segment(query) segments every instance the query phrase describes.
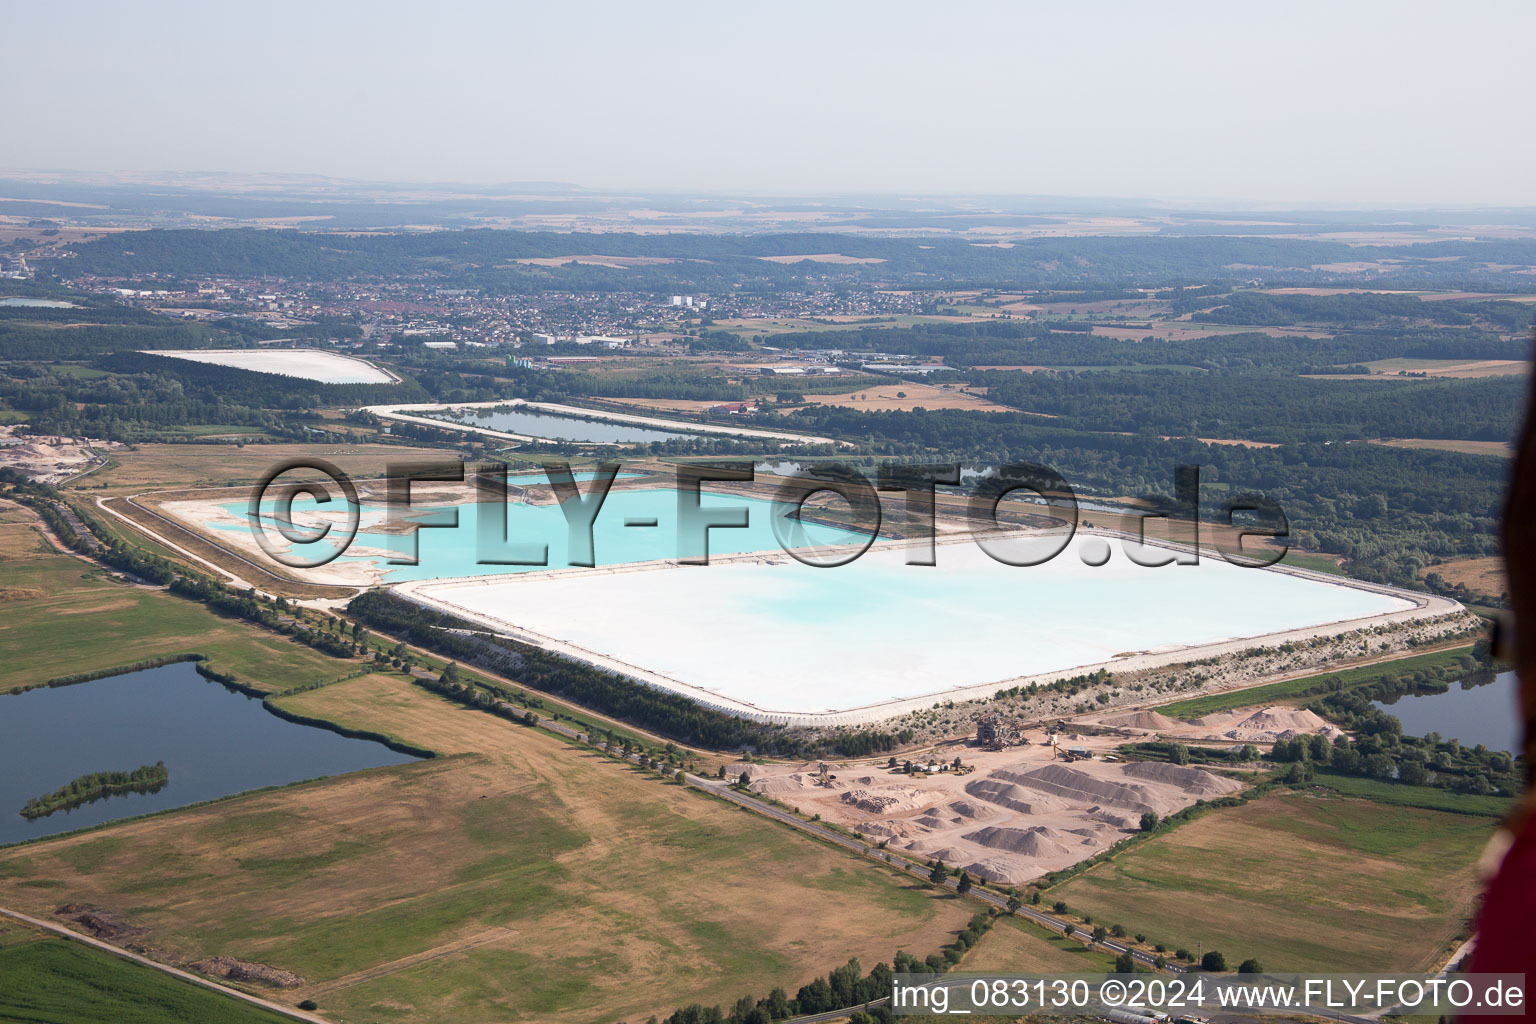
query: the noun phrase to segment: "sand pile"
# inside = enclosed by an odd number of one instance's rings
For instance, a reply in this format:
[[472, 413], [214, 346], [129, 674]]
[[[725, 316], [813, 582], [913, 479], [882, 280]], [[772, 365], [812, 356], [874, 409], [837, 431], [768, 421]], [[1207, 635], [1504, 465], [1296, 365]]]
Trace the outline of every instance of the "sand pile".
[[978, 799], [1025, 814], [1043, 814], [1067, 809], [1068, 804], [1064, 801], [1004, 780], [988, 778], [973, 781], [965, 785], [965, 791]]
[[1004, 884], [1019, 884], [1039, 876], [1041, 872], [1041, 866], [1024, 858], [1005, 855], [999, 855], [981, 859], [965, 865], [965, 870], [971, 875], [989, 881]]
[[872, 789], [856, 788], [841, 794], [840, 800], [872, 814], [899, 813], [918, 809], [929, 798], [922, 791], [912, 787], [881, 787]]
[[1216, 731], [1225, 738], [1248, 742], [1268, 742], [1297, 735], [1336, 735], [1339, 730], [1310, 710], [1285, 707], [1268, 707], [1244, 716], [1240, 713], [1230, 713], [1207, 716], [1196, 723]]
[[797, 773], [787, 775], [767, 777], [751, 781], [748, 788], [754, 792], [767, 795], [774, 795], [799, 791], [814, 786], [809, 776]]
[[1052, 763], [1013, 779], [1017, 785], [1040, 790], [1062, 798], [1070, 803], [1083, 804], [1104, 804], [1133, 810], [1139, 813], [1151, 810], [1163, 815], [1175, 808], [1177, 802], [1153, 792], [1142, 786], [1097, 778], [1079, 770]]
[[1154, 711], [1144, 710], [1101, 719], [1103, 725], [1156, 732], [1161, 732], [1181, 728], [1183, 723]]
[[1108, 809], [1100, 807], [1093, 807], [1088, 810], [1088, 817], [1093, 820], [1105, 823], [1119, 829], [1139, 829], [1139, 816], [1112, 809]]
[[928, 847], [917, 844], [913, 844], [910, 848], [914, 852], [918, 852], [930, 858], [940, 860], [951, 866], [965, 861], [970, 855], [956, 847], [950, 846], [939, 846], [935, 848]]
[[270, 967], [262, 964], [244, 961], [225, 956], [218, 956], [200, 960], [191, 964], [192, 969], [201, 973], [241, 982], [254, 982], [280, 988], [294, 988], [306, 983], [302, 977], [291, 972]]
[[872, 836], [894, 839], [903, 839], [922, 834], [924, 830], [910, 823], [902, 821], [880, 822], [862, 822], [857, 825], [856, 830]]
[[965, 835], [961, 838], [988, 848], [1033, 858], [1061, 857], [1069, 854], [1069, 848], [1036, 828], [1024, 829], [1001, 827], [989, 827]]
[[1081, 835], [1083, 838], [1083, 846], [1087, 846], [1097, 843], [1099, 837], [1105, 833], [1113, 830], [1107, 829], [1100, 824], [1096, 824], [1088, 829], [1067, 829], [1073, 835]]
[[1187, 793], [1197, 795], [1203, 798], [1223, 795], [1237, 791], [1241, 788], [1239, 783], [1196, 768], [1158, 762], [1133, 762], [1125, 766], [1123, 774], [1136, 778], [1175, 786]]
[[993, 812], [985, 806], [967, 800], [957, 800], [948, 804], [949, 808], [962, 818], [971, 819], [987, 818], [993, 816]]
[[1052, 839], [1065, 846], [1082, 845], [1090, 845], [1100, 831], [1090, 828], [1064, 829], [1041, 825], [1031, 827], [1030, 831], [1035, 832], [1046, 838]]

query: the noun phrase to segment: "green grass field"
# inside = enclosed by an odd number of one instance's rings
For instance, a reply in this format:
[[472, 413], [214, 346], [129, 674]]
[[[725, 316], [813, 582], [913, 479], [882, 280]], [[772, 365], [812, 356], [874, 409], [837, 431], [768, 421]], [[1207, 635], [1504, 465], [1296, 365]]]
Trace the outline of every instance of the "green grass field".
[[1468, 646], [1396, 659], [1371, 665], [1325, 673], [1228, 692], [1189, 699], [1158, 707], [1158, 711], [1167, 716], [1189, 720], [1232, 709], [1298, 701], [1318, 696], [1308, 692], [1323, 680], [1336, 675], [1342, 680], [1345, 688], [1373, 680], [1386, 673], [1411, 672], [1426, 668], [1454, 665], [1462, 656], [1469, 656], [1472, 648]]
[[1323, 769], [1316, 772], [1316, 783], [1344, 795], [1363, 798], [1378, 803], [1497, 818], [1502, 818], [1513, 809], [1517, 799], [1510, 797], [1461, 793], [1432, 786], [1413, 786], [1390, 780], [1381, 780], [1340, 774]]
[[0, 606], [0, 643], [7, 655], [0, 663], [0, 692], [37, 685], [52, 677], [113, 667], [163, 655], [184, 652], [206, 652], [216, 666], [264, 688], [280, 690], [316, 681], [337, 678], [356, 668], [356, 663], [328, 657], [285, 638], [212, 613], [201, 604], [163, 592], [120, 583], [79, 558], [51, 552], [35, 530], [19, 524], [0, 526], [0, 594], [10, 595]]
[[1278, 794], [1209, 813], [1148, 840], [1050, 890], [1047, 898], [1065, 900], [1073, 912], [1118, 922], [1172, 948], [1220, 950], [1231, 964], [1256, 956], [1267, 970], [1414, 971], [1436, 967], [1463, 934], [1478, 886], [1474, 863], [1495, 829], [1495, 820], [1314, 793]]
[[35, 933], [7, 921], [0, 928], [0, 1021], [33, 1024], [259, 1024], [278, 1024], [289, 1019], [74, 942]]
[[1339, 556], [1301, 552], [1292, 549], [1287, 551], [1281, 564], [1288, 566], [1322, 572], [1334, 575], [1347, 575], [1346, 571], [1338, 562]]

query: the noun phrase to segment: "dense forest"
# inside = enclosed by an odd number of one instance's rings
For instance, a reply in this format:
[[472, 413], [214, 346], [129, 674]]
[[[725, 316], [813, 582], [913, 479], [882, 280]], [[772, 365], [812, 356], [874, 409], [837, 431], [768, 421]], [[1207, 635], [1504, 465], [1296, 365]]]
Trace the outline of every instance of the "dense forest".
[[1495, 527], [1508, 468], [1502, 458], [1359, 443], [1310, 442], [1274, 447], [1206, 444], [1191, 438], [1164, 440], [1154, 433], [1107, 434], [1078, 431], [1023, 415], [950, 411], [865, 413], [841, 408], [819, 407], [795, 413], [790, 420], [809, 429], [862, 440], [872, 452], [912, 459], [994, 465], [1006, 462], [1038, 462], [1059, 470], [1079, 493], [1112, 496], [1171, 496], [1176, 464], [1200, 465], [1208, 515], [1219, 513], [1216, 502], [1231, 494], [1257, 493], [1280, 503], [1289, 518], [1297, 545], [1344, 555], [1353, 560], [1352, 572], [1368, 579], [1412, 584], [1418, 572], [1436, 559], [1496, 553]]
[[[1296, 373], [1325, 373], [1337, 368], [1388, 358], [1443, 359], [1525, 359], [1531, 348], [1525, 336], [1511, 338], [1481, 329], [1350, 330], [1332, 337], [1314, 338], [1254, 332], [1212, 335], [1194, 340], [1166, 340], [1150, 337], [1138, 340], [1118, 340], [1077, 331], [1065, 332], [1063, 321], [1035, 322], [984, 319], [975, 323], [928, 323], [906, 328], [868, 327], [779, 336], [776, 345], [941, 358], [947, 365], [963, 368], [993, 365], [1027, 365], [1060, 368], [1179, 366], [1211, 370], [1266, 370]], [[1536, 308], [1526, 310], [1527, 316], [1536, 316]]]
[[1017, 409], [1053, 417], [1056, 425], [1083, 430], [1247, 440], [1276, 443], [1320, 442], [1407, 437], [1411, 438], [1504, 441], [1512, 439], [1526, 382], [1518, 376], [1475, 379], [1335, 381], [1262, 373], [1192, 374], [1163, 369], [1136, 373], [1094, 373], [1054, 374], [1005, 372], [975, 373], [971, 379], [988, 389], [989, 398]]
[[[1314, 268], [1347, 261], [1392, 260], [1392, 274], [1456, 285], [1475, 279], [1504, 279], [1496, 264], [1536, 265], [1536, 243], [1524, 241], [1357, 247], [1335, 242], [1249, 237], [1088, 237], [1024, 239], [1007, 248], [974, 245], [966, 239], [940, 236], [904, 238], [819, 233], [718, 235], [608, 233], [601, 235], [480, 229], [456, 231], [354, 235], [231, 228], [223, 231], [153, 230], [76, 245], [68, 272], [111, 277], [221, 275], [340, 281], [366, 277], [426, 274], [509, 294], [553, 286], [572, 291], [707, 289], [712, 287], [781, 288], [805, 281], [893, 281], [926, 286], [1090, 287], [1165, 286], [1230, 278], [1233, 266], [1256, 268], [1248, 273], [1276, 282], [1319, 283], [1348, 277]], [[676, 261], [621, 269], [572, 263], [557, 267], [530, 266], [513, 261], [598, 254]], [[765, 258], [830, 252], [881, 262], [859, 264], [778, 264]]]

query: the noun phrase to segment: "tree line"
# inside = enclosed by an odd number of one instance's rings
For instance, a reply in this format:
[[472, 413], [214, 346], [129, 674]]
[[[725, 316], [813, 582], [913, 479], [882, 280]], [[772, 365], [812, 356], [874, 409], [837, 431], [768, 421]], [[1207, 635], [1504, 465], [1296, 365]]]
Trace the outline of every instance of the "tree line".
[[[623, 676], [546, 652], [531, 645], [499, 637], [465, 636], [448, 630], [482, 631], [474, 624], [405, 600], [381, 589], [362, 593], [348, 604], [348, 613], [376, 629], [466, 664], [483, 665], [494, 671], [514, 673], [519, 683], [530, 689], [561, 698], [690, 745], [723, 750], [749, 749], [788, 757], [853, 756], [891, 750], [904, 741], [901, 735], [878, 730], [852, 730], [822, 740], [782, 726], [754, 722], [705, 707], [684, 696], [647, 686]], [[515, 667], [505, 659], [509, 653], [516, 656]]]

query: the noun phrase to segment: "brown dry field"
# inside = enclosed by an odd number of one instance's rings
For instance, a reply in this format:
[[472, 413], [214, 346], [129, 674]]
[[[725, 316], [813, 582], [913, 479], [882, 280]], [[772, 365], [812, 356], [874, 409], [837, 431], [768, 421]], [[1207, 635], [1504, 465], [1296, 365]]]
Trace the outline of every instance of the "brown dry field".
[[521, 258], [513, 260], [512, 263], [550, 267], [557, 267], [573, 263], [619, 269], [677, 262], [673, 259], [661, 257], [627, 257], [619, 256], [587, 255], [538, 258]]
[[[1352, 294], [1420, 294], [1410, 290], [1342, 287], [1279, 287], [1259, 290], [1264, 294], [1314, 296], [1316, 297]], [[1449, 295], [1435, 297], [1454, 297]]]
[[677, 1004], [728, 1002], [781, 985], [792, 991], [853, 955], [870, 965], [903, 948], [923, 957], [950, 939], [976, 908], [739, 810], [541, 732], [450, 705], [397, 677], [373, 675], [284, 700], [289, 708], [403, 736], [453, 756], [265, 793], [0, 852], [0, 903], [46, 917], [65, 901], [103, 907], [148, 930], [138, 941], [177, 963], [221, 953], [299, 972], [307, 984], [281, 994], [286, 1002], [312, 997], [334, 1019], [478, 1024], [486, 1020], [607, 1021], [668, 1014]]
[[1183, 326], [1181, 321], [1157, 321], [1146, 327], [1125, 327], [1095, 324], [1092, 329], [1093, 335], [1125, 340], [1140, 340], [1149, 336], [1161, 340], [1198, 340], [1222, 334], [1255, 333], [1323, 339], [1334, 337], [1331, 332], [1284, 327], [1262, 327], [1211, 325], [1201, 328]]
[[884, 258], [864, 257], [854, 257], [836, 253], [821, 253], [817, 254], [770, 256], [758, 257], [762, 260], [782, 264], [791, 264], [804, 261], [831, 264], [876, 264], [886, 262]]
[[[866, 411], [910, 411], [919, 407], [932, 410], [960, 410], [998, 412], [1014, 411], [1007, 407], [962, 391], [921, 384], [903, 383], [875, 386], [837, 395], [806, 394], [805, 404], [834, 406]], [[785, 411], [792, 411], [793, 407], [786, 407]], [[898, 398], [898, 393], [906, 395]]]
[[1368, 374], [1305, 374], [1301, 376], [1311, 379], [1332, 380], [1406, 380], [1430, 378], [1450, 378], [1463, 379], [1523, 375], [1530, 372], [1531, 363], [1519, 360], [1486, 360], [1452, 364], [1447, 366], [1431, 368], [1417, 368], [1409, 372], [1423, 375], [1419, 377], [1411, 377], [1394, 370], [1377, 370]]
[[1440, 439], [1392, 439], [1374, 441], [1370, 443], [1402, 448], [1439, 450], [1472, 454], [1511, 457], [1514, 449], [1508, 443], [1495, 441], [1450, 440]]
[[[877, 314], [873, 315], [834, 315], [811, 318], [779, 317], [746, 317], [726, 318], [715, 320], [715, 328], [735, 332], [740, 335], [753, 334], [767, 336], [783, 333], [815, 332], [836, 329], [848, 324], [887, 328], [893, 328], [922, 323], [955, 323], [974, 322], [974, 317], [939, 314]], [[719, 357], [693, 357], [708, 361]]]
[[7, 513], [7, 518], [0, 519], [0, 562], [32, 560], [40, 555], [56, 554], [55, 550], [43, 537], [33, 525], [16, 517], [16, 513]]
[[1477, 378], [1493, 376], [1522, 375], [1529, 372], [1531, 364], [1524, 360], [1483, 360], [1451, 365], [1446, 367], [1427, 371], [1430, 377]]
[[1447, 292], [1445, 293], [1425, 294], [1420, 296], [1423, 301], [1458, 300], [1475, 300], [1506, 301], [1526, 303], [1536, 303], [1536, 295], [1526, 294], [1513, 294], [1478, 292]]
[[956, 970], [967, 972], [1027, 973], [1107, 973], [1113, 971], [1113, 957], [1089, 950], [1083, 940], [1066, 938], [1064, 934], [1037, 926], [1018, 918], [1003, 918], [967, 954]]
[[[1432, 361], [1405, 361], [1401, 368], [1433, 378], [1476, 378], [1525, 374], [1530, 371], [1531, 364], [1524, 360], [1482, 360], [1468, 361], [1438, 360]], [[1377, 367], [1369, 377], [1399, 377], [1398, 369], [1391, 365], [1392, 361], [1386, 361], [1389, 365]], [[1347, 375], [1345, 379], [1361, 379], [1364, 375]]]
[[106, 484], [112, 491], [153, 487], [179, 487], [255, 483], [273, 466], [284, 459], [303, 457], [324, 459], [356, 478], [381, 475], [389, 462], [440, 459], [449, 453], [442, 449], [376, 444], [332, 445], [287, 444], [248, 445], [242, 448], [227, 445], [145, 444], [132, 451], [119, 451], [112, 453], [119, 464], [97, 471], [84, 481], [93, 485]]
[[1039, 312], [1060, 315], [1073, 313], [1086, 314], [1117, 314], [1140, 317], [1167, 313], [1171, 308], [1170, 300], [1146, 299], [1121, 299], [1086, 301], [1080, 302], [1068, 300], [1042, 303], [1025, 299], [1020, 301], [1003, 302], [997, 307], [1001, 310], [1014, 313]]
[[[1227, 439], [1199, 437], [1195, 439], [1202, 443], [1215, 445], [1238, 446], [1257, 448], [1271, 448], [1280, 447], [1279, 443], [1257, 441], [1242, 439]], [[1162, 440], [1171, 440], [1170, 436], [1164, 436]]]
[[1050, 367], [1035, 365], [982, 365], [974, 367], [975, 370], [986, 371], [1009, 371], [1034, 372], [1053, 369]]
[[705, 401], [673, 399], [612, 398], [608, 398], [603, 401], [649, 410], [688, 413], [699, 413], [722, 403], [718, 401]]
[[1439, 574], [1451, 584], [1462, 584], [1475, 593], [1495, 598], [1506, 592], [1508, 586], [1502, 557], [1486, 557], [1451, 560], [1437, 565], [1428, 566], [1420, 572], [1421, 577], [1433, 572]]

